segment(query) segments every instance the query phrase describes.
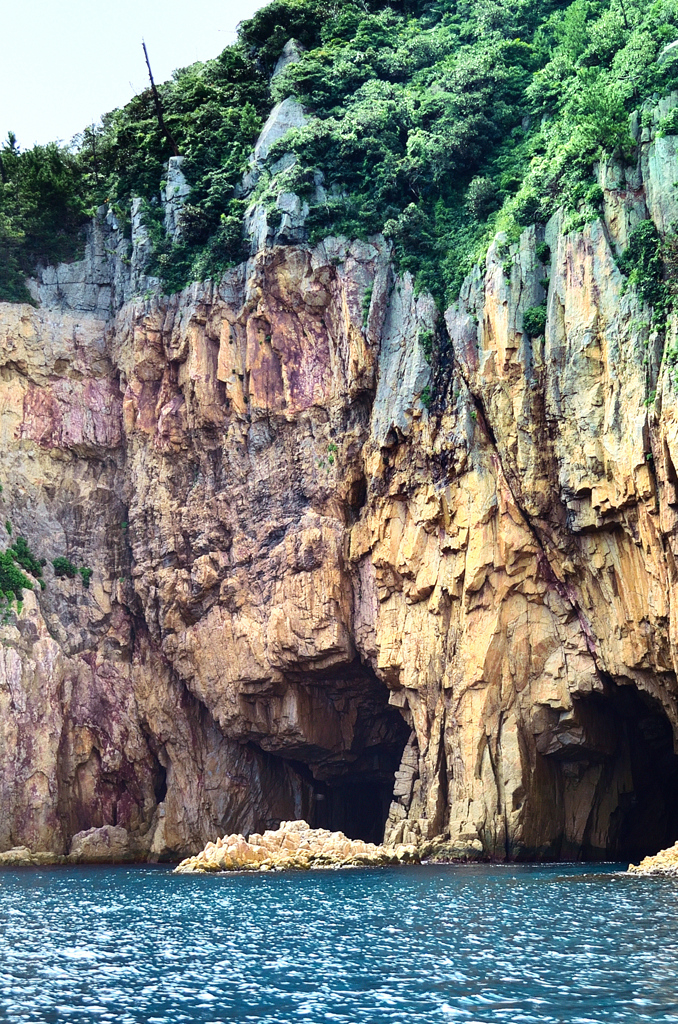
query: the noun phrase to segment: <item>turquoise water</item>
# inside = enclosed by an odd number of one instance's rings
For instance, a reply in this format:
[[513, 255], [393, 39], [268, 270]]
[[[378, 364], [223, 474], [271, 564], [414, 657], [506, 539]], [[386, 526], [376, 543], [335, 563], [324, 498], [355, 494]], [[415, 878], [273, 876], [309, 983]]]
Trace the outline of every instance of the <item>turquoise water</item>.
[[272, 1024], [335, 1022], [339, 1024], [435, 1024], [439, 1022], [494, 1024], [678, 1021], [678, 881], [624, 878], [613, 867], [551, 866], [431, 866], [271, 876], [174, 876], [167, 869], [136, 867], [7, 871], [0, 873], [0, 1020], [27, 1022], [109, 1021], [148, 1024], [251, 1021]]

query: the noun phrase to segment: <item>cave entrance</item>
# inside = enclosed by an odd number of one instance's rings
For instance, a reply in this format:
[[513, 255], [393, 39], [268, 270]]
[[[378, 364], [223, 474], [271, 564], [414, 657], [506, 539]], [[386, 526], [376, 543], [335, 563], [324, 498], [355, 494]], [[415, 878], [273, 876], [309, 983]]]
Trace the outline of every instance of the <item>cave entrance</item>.
[[332, 831], [342, 831], [349, 839], [358, 839], [379, 844], [383, 841], [385, 827], [393, 794], [394, 779], [410, 729], [395, 730], [401, 740], [393, 747], [371, 750], [368, 757], [361, 759], [362, 763], [348, 767], [347, 773], [325, 782], [313, 781], [313, 799], [310, 825], [315, 828], [326, 828]]
[[603, 859], [635, 862], [673, 844], [678, 838], [678, 762], [671, 725], [660, 703], [631, 685], [620, 686], [606, 679], [604, 691], [576, 701], [575, 711], [579, 726], [561, 764], [566, 823], [586, 820], [585, 828], [574, 844], [574, 836], [565, 839], [561, 857], [577, 856], [586, 860]]
[[390, 691], [371, 668], [356, 657], [352, 662], [314, 673], [285, 678], [291, 706], [302, 710], [295, 711], [293, 734], [295, 742], [277, 746], [275, 753], [292, 767], [299, 778], [299, 792], [304, 794], [298, 806], [311, 827], [343, 832], [348, 838], [377, 843], [382, 843], [394, 789], [395, 777], [412, 731], [399, 707], [389, 704]]

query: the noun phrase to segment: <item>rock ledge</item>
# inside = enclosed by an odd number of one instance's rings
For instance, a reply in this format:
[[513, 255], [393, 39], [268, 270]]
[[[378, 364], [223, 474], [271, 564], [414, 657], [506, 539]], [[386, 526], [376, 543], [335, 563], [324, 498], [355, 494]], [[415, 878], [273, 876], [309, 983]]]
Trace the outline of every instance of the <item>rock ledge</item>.
[[236, 871], [254, 871], [371, 866], [420, 862], [420, 854], [414, 845], [381, 846], [347, 838], [342, 832], [334, 832], [324, 829], [312, 829], [306, 821], [298, 820], [283, 822], [277, 830], [267, 830], [262, 834], [252, 833], [247, 841], [242, 834], [233, 834], [209, 843], [198, 855], [184, 860], [174, 869], [178, 873], [198, 873]]
[[0, 853], [0, 868], [47, 866], [58, 864], [64, 864], [69, 861], [66, 857], [47, 851], [31, 851], [27, 846], [19, 846]]

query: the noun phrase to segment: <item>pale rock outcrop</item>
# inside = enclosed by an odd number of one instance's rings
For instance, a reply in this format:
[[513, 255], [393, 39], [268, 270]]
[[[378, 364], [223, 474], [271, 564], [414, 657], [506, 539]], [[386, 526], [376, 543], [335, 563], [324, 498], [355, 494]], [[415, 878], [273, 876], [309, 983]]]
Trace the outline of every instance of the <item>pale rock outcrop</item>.
[[627, 873], [636, 876], [657, 876], [674, 877], [678, 876], [678, 842], [671, 847], [660, 851], [656, 855], [646, 856], [638, 865], [630, 864]]
[[145, 272], [152, 251], [148, 229], [144, 222], [142, 200], [134, 199], [131, 205], [131, 240], [126, 239], [124, 229], [113, 209], [105, 205], [98, 209], [84, 232], [82, 259], [38, 269], [37, 277], [26, 282], [33, 299], [43, 308], [87, 314], [89, 318], [108, 320], [133, 296], [142, 295], [158, 288], [159, 281]]
[[[274, 160], [268, 160], [273, 146], [284, 139], [292, 130], [305, 126], [309, 119], [299, 101], [293, 97], [287, 97], [273, 108], [259, 136], [250, 159], [250, 166], [237, 190], [238, 194], [248, 195], [264, 176], [265, 189], [259, 190], [245, 212], [244, 221], [244, 233], [250, 244], [253, 255], [272, 245], [303, 243], [307, 237], [305, 224], [309, 213], [309, 203], [290, 190], [288, 172], [296, 163], [296, 157], [292, 151], [283, 152]], [[284, 50], [274, 76], [287, 65], [299, 59], [301, 52], [294, 40], [290, 40]], [[317, 197], [324, 196], [322, 173], [315, 171], [315, 188]]]
[[254, 165], [262, 165], [266, 162], [273, 144], [284, 138], [291, 129], [301, 127], [307, 123], [308, 119], [300, 102], [293, 97], [288, 97], [275, 105], [263, 127], [254, 148], [253, 161]]
[[283, 48], [281, 55], [276, 64], [272, 75], [272, 79], [276, 78], [289, 66], [299, 61], [304, 51], [302, 44], [297, 39], [290, 39]]
[[298, 870], [388, 865], [419, 862], [419, 853], [415, 845], [390, 847], [349, 839], [341, 832], [331, 832], [326, 829], [311, 829], [306, 820], [282, 821], [277, 830], [268, 830], [262, 834], [251, 834], [247, 841], [242, 834], [229, 835], [210, 843], [196, 856], [184, 859], [174, 871], [181, 874], [238, 871]]
[[83, 247], [83, 259], [41, 269], [36, 278], [27, 282], [33, 298], [48, 308], [85, 312], [98, 319], [108, 319], [131, 295], [127, 266], [129, 262], [130, 244], [125, 238], [114, 212], [102, 205], [87, 227]]
[[186, 158], [181, 156], [174, 156], [169, 159], [168, 163], [167, 178], [164, 193], [164, 203], [165, 215], [164, 224], [166, 233], [176, 242], [179, 238], [181, 233], [180, 214], [190, 192], [190, 186], [182, 170], [182, 166]]
[[640, 131], [641, 171], [645, 189], [648, 210], [658, 229], [663, 234], [675, 228], [678, 223], [678, 191], [676, 187], [676, 168], [678, 160], [678, 136], [670, 132], [665, 135], [662, 131], [662, 122], [678, 105], [678, 92], [674, 92], [659, 100], [657, 104], [647, 103], [644, 108], [644, 125]]

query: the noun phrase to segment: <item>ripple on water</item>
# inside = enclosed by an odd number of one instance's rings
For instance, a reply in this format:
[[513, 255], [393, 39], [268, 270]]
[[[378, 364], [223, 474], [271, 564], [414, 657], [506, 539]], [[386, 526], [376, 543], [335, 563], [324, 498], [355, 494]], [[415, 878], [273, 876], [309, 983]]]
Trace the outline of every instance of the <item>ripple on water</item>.
[[554, 866], [429, 866], [271, 876], [176, 876], [161, 868], [40, 869], [0, 873], [0, 1020], [37, 1023], [93, 1021], [140, 1024], [256, 1022], [260, 1024], [437, 1024], [598, 1024], [653, 1021], [678, 1024], [678, 881], [632, 878], [610, 869]]

